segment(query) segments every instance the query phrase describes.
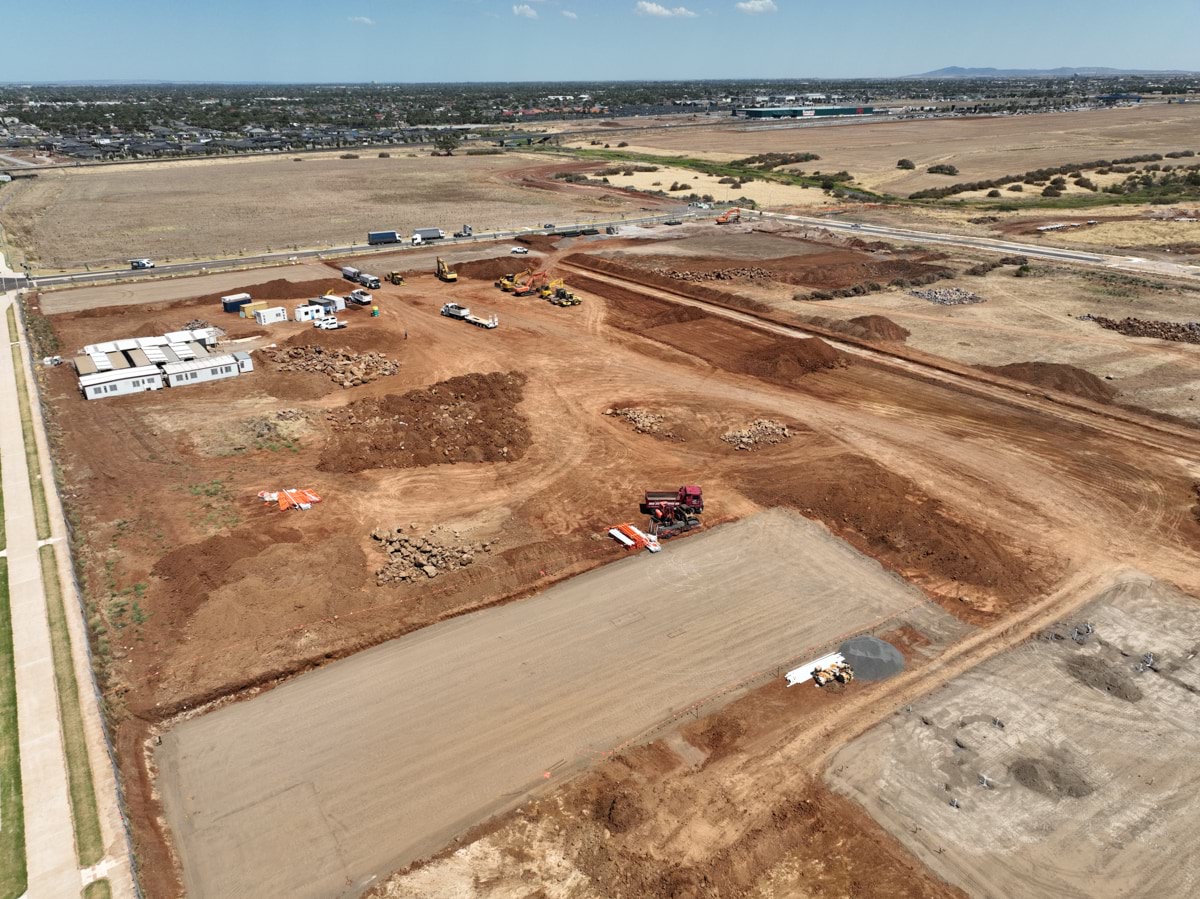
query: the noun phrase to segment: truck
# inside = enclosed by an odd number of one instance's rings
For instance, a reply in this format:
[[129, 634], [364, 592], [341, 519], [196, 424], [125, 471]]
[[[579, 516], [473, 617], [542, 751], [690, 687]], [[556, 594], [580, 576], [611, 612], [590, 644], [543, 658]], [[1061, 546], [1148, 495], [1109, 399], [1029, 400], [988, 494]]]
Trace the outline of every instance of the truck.
[[441, 315], [464, 321], [477, 327], [488, 329], [495, 329], [498, 325], [498, 318], [494, 315], [489, 319], [484, 319], [472, 314], [470, 309], [454, 303], [446, 303], [440, 310]]
[[402, 239], [401, 235], [395, 230], [389, 230], [385, 231], [380, 231], [368, 232], [367, 239], [369, 245], [382, 245], [399, 243]]
[[347, 323], [341, 321], [334, 316], [329, 315], [324, 317], [314, 319], [313, 324], [315, 328], [323, 330], [335, 330], [347, 328]]
[[150, 258], [139, 258], [129, 260], [131, 270], [142, 270], [155, 268], [155, 263]]
[[460, 230], [453, 233], [454, 238], [464, 238], [473, 236], [473, 226], [465, 223]]
[[342, 267], [341, 272], [343, 278], [357, 284], [360, 273], [358, 269], [351, 267]]
[[348, 305], [365, 306], [371, 305], [373, 301], [372, 295], [362, 289], [358, 289], [343, 297]]
[[365, 273], [360, 272], [357, 277], [357, 283], [368, 289], [379, 289], [381, 285], [380, 279], [378, 277]]
[[412, 237], [412, 245], [420, 245], [427, 242], [443, 239], [446, 237], [444, 230], [435, 228], [425, 228], [421, 229], [416, 229]]
[[676, 491], [645, 491], [641, 511], [651, 516], [651, 531], [661, 539], [666, 539], [700, 526], [699, 516], [704, 510], [703, 496], [701, 487], [697, 485], [680, 486]]

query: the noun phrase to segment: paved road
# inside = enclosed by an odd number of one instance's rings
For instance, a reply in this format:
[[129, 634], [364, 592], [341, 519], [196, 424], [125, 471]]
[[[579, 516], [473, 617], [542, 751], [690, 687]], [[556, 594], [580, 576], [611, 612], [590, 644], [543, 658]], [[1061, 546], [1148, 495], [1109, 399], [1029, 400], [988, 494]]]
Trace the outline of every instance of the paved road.
[[[106, 281], [157, 278], [240, 267], [244, 268], [284, 264], [288, 261], [340, 256], [417, 251], [431, 248], [429, 242], [417, 248], [403, 242], [379, 246], [353, 244], [341, 247], [286, 251], [232, 259], [207, 260], [163, 265], [151, 270], [124, 269], [57, 275], [30, 273], [35, 286], [45, 287], [84, 284]], [[681, 211], [652, 216], [617, 219], [560, 226], [556, 229], [532, 228], [517, 230], [477, 233], [468, 238], [448, 238], [436, 242], [436, 246], [457, 247], [478, 243], [512, 239], [516, 236], [538, 234], [556, 234], [588, 228], [604, 229], [609, 226], [623, 226], [660, 223], [672, 219], [685, 219], [716, 215], [718, 211], [697, 212]]]
[[[77, 896], [82, 886], [76, 859], [73, 829], [49, 629], [38, 552], [38, 544], [12, 356], [7, 345], [0, 354], [0, 446], [16, 676], [19, 745], [24, 804], [26, 851], [30, 899]], [[0, 317], [5, 316], [14, 296], [9, 293], [0, 298]]]
[[660, 555], [631, 557], [555, 586], [537, 597], [435, 625], [298, 678], [259, 697], [183, 722], [165, 735], [157, 756], [160, 791], [182, 861], [189, 899], [283, 896], [295, 898], [356, 895], [373, 879], [443, 846], [453, 835], [596, 759], [624, 741], [758, 672], [818, 656], [817, 648], [924, 601], [922, 595], [806, 518], [774, 509], [668, 546]]
[[915, 230], [867, 223], [859, 223], [845, 219], [832, 219], [764, 212], [761, 217], [787, 221], [850, 233], [865, 238], [872, 237], [905, 242], [938, 244], [1009, 255], [1021, 255], [1048, 260], [1112, 268], [1144, 274], [1155, 274], [1200, 279], [1200, 266], [1137, 257], [1094, 253], [1061, 248], [1024, 244], [993, 239]]

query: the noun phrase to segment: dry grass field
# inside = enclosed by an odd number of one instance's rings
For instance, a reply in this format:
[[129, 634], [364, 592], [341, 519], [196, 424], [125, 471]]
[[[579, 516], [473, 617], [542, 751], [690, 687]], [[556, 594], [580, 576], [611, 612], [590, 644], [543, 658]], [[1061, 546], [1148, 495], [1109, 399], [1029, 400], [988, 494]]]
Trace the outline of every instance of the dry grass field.
[[50, 171], [16, 186], [0, 217], [7, 238], [38, 270], [122, 265], [130, 257], [146, 255], [161, 261], [232, 256], [267, 251], [364, 243], [368, 230], [443, 227], [448, 233], [469, 222], [478, 231], [609, 216], [639, 208], [637, 199], [520, 179], [531, 158], [517, 155], [440, 158], [366, 155], [348, 161], [334, 156], [281, 157], [205, 160]]
[[[801, 166], [807, 170], [850, 171], [864, 187], [899, 195], [960, 181], [981, 180], [1063, 163], [1185, 149], [1200, 150], [1200, 105], [1157, 105], [1140, 107], [1013, 117], [924, 120], [812, 127], [748, 126], [741, 119], [711, 128], [648, 131], [630, 139], [629, 150], [660, 154], [670, 153], [729, 160], [767, 152], [815, 152], [822, 160]], [[934, 163], [951, 163], [961, 171], [958, 177], [928, 174], [923, 169]], [[898, 159], [910, 158], [919, 166], [915, 172], [896, 169]]]

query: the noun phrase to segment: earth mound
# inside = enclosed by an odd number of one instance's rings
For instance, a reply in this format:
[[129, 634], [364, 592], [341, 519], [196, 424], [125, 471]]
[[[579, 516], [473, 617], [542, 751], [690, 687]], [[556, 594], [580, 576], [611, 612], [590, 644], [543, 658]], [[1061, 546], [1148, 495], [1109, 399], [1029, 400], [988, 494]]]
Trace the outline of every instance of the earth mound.
[[516, 461], [522, 457], [532, 442], [529, 421], [517, 411], [527, 378], [519, 372], [494, 372], [460, 376], [400, 395], [366, 398], [328, 413], [332, 433], [322, 453], [319, 470], [336, 473], [350, 473], [379, 468], [408, 468], [442, 464]]
[[904, 667], [904, 658], [897, 648], [889, 643], [872, 636], [859, 636], [844, 642], [839, 650], [854, 672], [855, 678], [869, 681], [882, 680], [899, 673]]
[[819, 338], [782, 338], [763, 351], [756, 351], [743, 357], [737, 370], [778, 383], [786, 384], [813, 372], [844, 367], [849, 364], [849, 360], [841, 353]]
[[980, 366], [984, 370], [1028, 383], [1039, 387], [1056, 390], [1097, 402], [1112, 402], [1118, 391], [1107, 382], [1085, 370], [1067, 364], [1040, 362], [1022, 362], [999, 366]]
[[1094, 787], [1089, 784], [1081, 772], [1072, 765], [1061, 760], [1032, 758], [1021, 758], [1010, 765], [1009, 772], [1020, 784], [1033, 791], [1051, 798], [1067, 797], [1076, 799], [1085, 797], [1094, 792]]
[[255, 301], [295, 300], [319, 297], [327, 293], [341, 294], [350, 292], [354, 285], [344, 279], [331, 277], [327, 279], [316, 279], [304, 281], [290, 281], [282, 278], [204, 296], [193, 302], [219, 304], [222, 297], [238, 293], [249, 293]]
[[863, 330], [863, 337], [868, 340], [903, 341], [910, 335], [909, 331], [885, 316], [877, 315], [865, 315], [850, 319], [849, 323], [857, 326]]
[[539, 256], [532, 254], [525, 256], [507, 255], [459, 263], [456, 263], [453, 267], [460, 277], [486, 281], [494, 281], [505, 275], [519, 273], [527, 269], [540, 270], [543, 259]]

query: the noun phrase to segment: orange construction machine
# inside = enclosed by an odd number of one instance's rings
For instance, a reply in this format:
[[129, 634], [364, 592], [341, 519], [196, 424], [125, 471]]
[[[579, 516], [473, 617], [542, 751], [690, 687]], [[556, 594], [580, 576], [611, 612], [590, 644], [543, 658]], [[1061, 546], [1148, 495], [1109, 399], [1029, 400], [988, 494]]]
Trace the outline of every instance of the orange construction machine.
[[715, 220], [716, 224], [740, 223], [741, 216], [741, 212], [740, 208], [733, 208], [728, 210]]

